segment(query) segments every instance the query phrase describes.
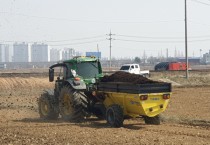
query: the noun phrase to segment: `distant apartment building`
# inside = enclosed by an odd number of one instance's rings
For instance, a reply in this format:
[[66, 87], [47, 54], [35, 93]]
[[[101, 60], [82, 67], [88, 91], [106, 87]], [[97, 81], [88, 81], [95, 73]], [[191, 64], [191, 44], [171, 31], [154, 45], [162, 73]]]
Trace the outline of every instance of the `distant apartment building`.
[[9, 62], [9, 45], [5, 44], [0, 44], [0, 62]]
[[14, 43], [13, 46], [13, 62], [29, 62], [31, 61], [30, 46], [28, 43], [22, 42], [24, 43]]
[[39, 44], [37, 43], [35, 43], [31, 45], [31, 62], [49, 62], [50, 60], [50, 50], [48, 45], [43, 43]]
[[203, 62], [206, 64], [210, 64], [210, 51], [209, 49], [209, 53], [207, 53], [203, 54]]
[[62, 51], [62, 60], [66, 60], [71, 59], [75, 56], [76, 56], [76, 53], [74, 49], [72, 48], [64, 48]]
[[61, 60], [61, 51], [58, 49], [53, 48], [51, 49], [50, 50], [50, 60], [51, 62], [55, 62]]

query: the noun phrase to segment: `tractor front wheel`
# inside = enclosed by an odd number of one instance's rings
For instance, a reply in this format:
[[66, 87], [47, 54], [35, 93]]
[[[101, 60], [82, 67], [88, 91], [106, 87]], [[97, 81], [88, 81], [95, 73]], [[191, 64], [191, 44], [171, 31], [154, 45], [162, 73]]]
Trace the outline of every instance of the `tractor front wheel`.
[[124, 117], [122, 107], [121, 109], [120, 105], [115, 104], [110, 106], [107, 108], [106, 115], [106, 117], [107, 123], [113, 127], [117, 127], [116, 128], [124, 126], [123, 125]]
[[59, 115], [59, 112], [55, 105], [56, 105], [53, 100], [54, 98], [53, 99], [54, 95], [53, 94], [49, 94], [49, 92], [45, 91], [47, 92], [44, 92], [41, 96], [38, 101], [39, 113], [41, 118], [46, 119], [57, 119]]
[[62, 89], [60, 95], [60, 102], [59, 107], [60, 109], [60, 113], [63, 119], [69, 121], [81, 121], [86, 117], [88, 116], [87, 109], [88, 104], [86, 96], [81, 92], [75, 90], [67, 86], [63, 88]]

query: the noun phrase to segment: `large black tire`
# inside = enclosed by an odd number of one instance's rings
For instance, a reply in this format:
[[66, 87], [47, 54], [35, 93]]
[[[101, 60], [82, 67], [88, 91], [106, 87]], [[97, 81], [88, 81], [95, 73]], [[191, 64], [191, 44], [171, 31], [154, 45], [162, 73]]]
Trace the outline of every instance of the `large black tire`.
[[160, 125], [160, 117], [158, 114], [157, 116], [151, 117], [145, 116], [143, 117], [146, 124], [156, 125]]
[[63, 119], [69, 121], [80, 121], [85, 120], [83, 119], [89, 115], [87, 109], [88, 105], [87, 98], [84, 94], [84, 93], [78, 91], [71, 88], [67, 86], [61, 89], [60, 97], [59, 109], [60, 107], [60, 113]]
[[123, 125], [124, 117], [122, 108], [118, 105], [116, 104], [112, 105], [107, 108], [106, 114], [106, 117], [107, 123], [113, 127], [117, 127], [116, 128], [124, 126]]
[[57, 119], [59, 115], [58, 104], [57, 106], [58, 102], [56, 104], [55, 100], [55, 97], [52, 90], [46, 90], [48, 91], [44, 91], [44, 92], [38, 100], [38, 106], [39, 110], [40, 118], [45, 119]]

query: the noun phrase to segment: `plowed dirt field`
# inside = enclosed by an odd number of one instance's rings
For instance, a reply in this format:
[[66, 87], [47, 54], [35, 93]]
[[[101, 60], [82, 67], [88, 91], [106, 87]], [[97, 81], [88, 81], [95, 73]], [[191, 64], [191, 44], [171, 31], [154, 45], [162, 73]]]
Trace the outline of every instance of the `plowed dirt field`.
[[0, 145], [9, 144], [55, 144], [70, 144], [74, 145], [81, 144], [93, 144], [97, 145], [102, 144], [129, 144], [133, 145], [140, 144], [190, 144], [194, 145], [201, 144], [210, 144], [210, 87], [205, 85], [195, 86], [188, 86], [186, 87], [182, 86], [174, 87], [172, 96], [167, 110], [162, 115], [162, 121], [161, 125], [146, 125], [142, 119], [133, 119], [125, 120], [124, 127], [118, 128], [112, 128], [105, 123], [107, 122], [93, 117], [82, 123], [73, 123], [65, 122], [60, 119], [53, 121], [48, 121], [39, 119], [37, 104], [37, 99], [40, 95], [43, 89], [53, 88], [54, 83], [49, 83], [47, 77], [23, 77], [25, 76], [17, 77], [5, 77], [0, 77]]

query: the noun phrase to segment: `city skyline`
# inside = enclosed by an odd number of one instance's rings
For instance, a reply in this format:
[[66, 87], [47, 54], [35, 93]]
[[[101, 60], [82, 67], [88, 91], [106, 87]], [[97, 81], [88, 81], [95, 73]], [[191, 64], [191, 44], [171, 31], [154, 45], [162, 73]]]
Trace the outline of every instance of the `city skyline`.
[[[39, 67], [46, 67], [46, 64], [58, 62], [71, 59], [76, 56], [94, 56], [101, 59], [103, 66], [107, 67], [107, 66], [109, 62], [109, 58], [107, 57], [101, 57], [104, 55], [99, 51], [92, 52], [88, 51], [84, 54], [86, 55], [82, 55], [81, 52], [76, 51], [74, 48], [65, 48], [61, 49], [51, 48], [48, 44], [35, 42], [30, 44], [25, 42], [21, 42], [23, 43], [14, 43], [13, 46], [13, 56], [11, 56], [11, 54], [9, 50], [9, 45], [7, 44], [0, 44], [0, 59], [1, 67], [7, 68], [7, 63], [9, 68], [17, 68], [30, 67], [34, 68]], [[113, 66], [118, 66], [124, 64], [122, 63], [140, 63], [153, 65], [158, 63], [159, 62], [183, 62], [185, 61], [185, 57], [183, 57], [183, 53], [180, 52], [175, 48], [174, 56], [170, 56], [168, 53], [168, 49], [166, 49], [166, 52], [164, 56], [163, 52], [165, 51], [158, 52], [158, 57], [148, 56], [144, 50], [144, 56], [136, 56], [132, 58], [123, 57], [119, 58], [115, 58], [115, 57], [112, 58]], [[196, 56], [190, 57], [189, 55], [188, 59], [190, 64], [209, 64], [210, 60], [210, 49], [209, 52], [207, 52], [203, 54], [199, 57], [194, 57]], [[136, 62], [136, 60], [139, 60], [139, 62]], [[202, 50], [199, 51], [202, 52]]]
[[[41, 42], [46, 43], [54, 48], [65, 47], [75, 48], [77, 50], [84, 53], [87, 51], [97, 51], [97, 46], [104, 56], [105, 57], [109, 57], [109, 36], [105, 34], [113, 33], [112, 50], [112, 56], [117, 58], [122, 57], [128, 57], [143, 56], [145, 50], [148, 56], [156, 56], [167, 48], [170, 56], [175, 56], [175, 48], [184, 54], [185, 49], [184, 40], [184, 0], [163, 0], [157, 1], [153, 0], [149, 1], [141, 0], [143, 1], [133, 0], [132, 2], [124, 0], [109, 1], [98, 1], [94, 0], [84, 1], [80, 0], [76, 1], [68, 0], [63, 0], [59, 1], [55, 0], [47, 0], [43, 1], [39, 0], [34, 1], [20, 0], [9, 0], [5, 1], [1, 0], [0, 5], [1, 10], [0, 13], [0, 43], [10, 43], [26, 41], [27, 42]], [[204, 53], [210, 49], [210, 20], [206, 19], [206, 14], [210, 13], [209, 6], [210, 2], [205, 0], [199, 0], [203, 2], [201, 3], [192, 0], [188, 0], [188, 44], [188, 50], [189, 56], [200, 56], [200, 50]]]
[[[37, 43], [39, 42], [29, 43], [23, 42], [19, 43], [15, 42], [11, 47], [9, 44], [0, 44], [1, 47], [0, 52], [1, 55], [6, 52], [5, 49], [6, 47], [7, 51], [7, 55], [0, 56], [0, 62], [12, 62], [11, 58], [13, 57], [13, 61], [15, 62], [13, 52], [14, 54], [14, 49], [19, 49], [14, 47], [17, 45], [27, 45], [29, 50], [29, 52], [31, 55], [28, 61], [35, 62], [40, 62], [38, 61], [44, 62], [48, 62], [53, 60], [55, 61], [64, 60], [64, 59], [61, 58], [65, 58], [65, 60], [71, 57], [72, 56], [86, 56], [87, 52], [90, 52], [88, 51], [83, 52], [85, 53], [80, 52], [73, 48], [69, 48], [65, 47], [61, 48], [53, 48], [49, 45], [45, 43]], [[126, 59], [128, 58], [133, 59], [136, 57], [143, 59], [151, 57], [161, 58], [161, 57], [165, 58], [170, 57], [178, 58], [176, 57], [185, 57], [184, 55], [184, 51], [179, 51], [175, 46], [174, 50], [174, 54], [172, 55], [169, 51], [168, 53], [168, 49], [162, 49], [159, 51], [158, 52], [157, 56], [153, 56], [149, 54], [146, 50], [144, 50], [144, 54], [142, 56], [136, 55], [132, 57], [117, 57], [113, 56], [112, 59]], [[200, 49], [200, 54], [199, 56], [195, 56], [194, 53], [194, 52], [188, 56], [190, 57], [204, 57], [202, 56], [210, 51], [203, 52]], [[103, 56], [103, 53], [99, 52], [101, 53], [101, 57], [99, 58], [105, 59], [109, 59], [109, 57], [107, 57]], [[22, 50], [20, 51], [17, 50], [18, 56], [22, 53]], [[73, 51], [71, 52], [66, 52], [66, 54], [62, 54], [65, 50], [69, 51]], [[89, 51], [95, 53], [98, 51]], [[4, 57], [6, 56], [9, 56], [9, 58]], [[12, 52], [11, 50], [12, 48]]]
[[9, 45], [7, 44], [0, 44], [0, 62], [48, 62], [65, 60], [70, 59], [77, 55], [80, 55], [81, 53], [76, 51], [72, 48], [64, 48], [60, 49], [52, 48], [47, 44], [43, 43], [39, 43], [35, 42], [30, 44], [25, 42], [19, 43], [17, 43], [17, 42], [13, 44], [13, 47], [9, 47]]
[[[65, 58], [65, 60], [69, 58], [67, 53], [72, 54], [74, 55], [68, 55], [71, 56], [86, 56], [87, 52], [90, 52], [88, 51], [83, 52], [85, 53], [80, 52], [73, 48], [69, 48], [65, 47], [61, 48], [53, 48], [49, 45], [45, 43], [37, 43], [39, 42], [29, 43], [23, 42], [19, 43], [15, 42], [13, 45], [5, 44], [0, 44], [0, 62], [15, 62], [13, 52], [14, 54], [14, 46], [18, 44], [18, 45], [21, 44], [28, 45], [30, 50], [29, 51], [28, 53], [31, 53], [30, 60], [28, 61], [35, 62], [40, 62], [38, 61], [44, 62], [64, 60], [64, 59], [61, 58]], [[118, 57], [112, 56], [112, 59], [133, 59], [136, 57], [143, 59], [151, 57], [162, 58], [172, 57], [176, 58], [180, 57], [185, 57], [184, 55], [184, 51], [182, 51], [178, 50], [175, 46], [174, 50], [174, 54], [171, 53], [167, 50], [169, 49], [162, 49], [159, 51], [158, 52], [157, 56], [150, 55], [146, 50], [144, 50], [144, 54], [141, 56], [138, 55], [138, 54], [132, 57]], [[208, 51], [203, 52], [200, 48], [200, 54], [199, 56], [195, 56], [193, 51], [190, 55], [189, 53], [189, 57], [198, 57], [202, 58], [203, 56], [204, 55], [210, 51], [210, 50]], [[109, 57], [105, 57], [101, 51], [101, 57], [99, 58], [105, 59], [109, 59]], [[73, 51], [75, 52], [66, 52], [65, 57], [62, 53], [66, 50]], [[18, 55], [22, 53], [21, 51], [17, 51]], [[95, 53], [98, 51], [89, 51]], [[4, 53], [7, 52], [7, 54], [3, 55], [2, 54]], [[6, 51], [5, 52], [5, 47], [8, 50]], [[44, 49], [49, 49], [48, 51]], [[8, 58], [4, 56], [9, 56]], [[35, 46], [35, 48], [32, 47]], [[37, 50], [36, 48], [37, 46]], [[12, 59], [13, 57], [13, 61]]]

